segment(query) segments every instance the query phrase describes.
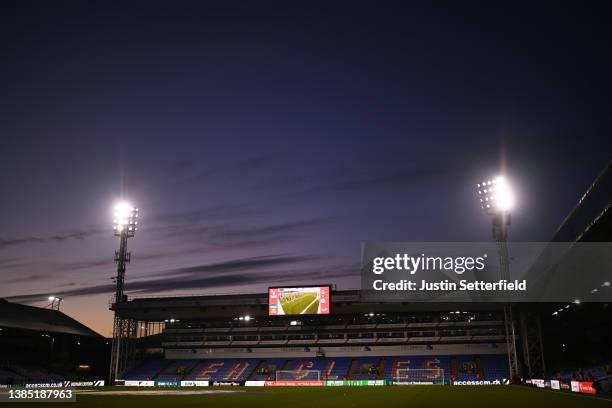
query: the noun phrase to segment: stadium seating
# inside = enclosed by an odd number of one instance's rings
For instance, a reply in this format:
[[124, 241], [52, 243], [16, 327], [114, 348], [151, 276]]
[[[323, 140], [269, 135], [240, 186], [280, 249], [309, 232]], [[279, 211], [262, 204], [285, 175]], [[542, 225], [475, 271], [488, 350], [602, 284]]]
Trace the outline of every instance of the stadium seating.
[[[355, 368], [354, 372], [350, 374], [350, 379], [359, 380], [374, 380], [378, 378], [378, 374], [377, 370], [380, 363], [381, 358], [378, 357], [374, 358], [360, 358], [356, 360]], [[375, 370], [370, 370], [371, 366]]]
[[201, 360], [183, 379], [188, 380], [221, 381], [245, 381], [256, 368], [260, 361], [259, 359], [211, 359], [209, 360]]
[[485, 379], [483, 377], [480, 359], [473, 356], [459, 356], [456, 358], [457, 370], [457, 380], [464, 381], [469, 381]]
[[281, 370], [286, 362], [286, 359], [269, 359], [267, 360], [262, 360], [258, 366], [262, 370], [254, 372], [250, 379], [258, 381], [269, 380], [274, 380], [276, 370]]
[[602, 364], [582, 369], [571, 371], [564, 371], [560, 373], [558, 377], [565, 380], [573, 380], [571, 379], [585, 380], [589, 377], [592, 377], [595, 381], [612, 376], [612, 363], [608, 364]]
[[[297, 359], [288, 360], [285, 370], [292, 371], [286, 374], [290, 376], [282, 379], [288, 380], [312, 380], [323, 379], [323, 374], [327, 366], [327, 359], [301, 358], [295, 358]], [[313, 374], [313, 371], [319, 371], [319, 375]]]
[[15, 372], [11, 370], [4, 369], [0, 369], [0, 384], [11, 384], [20, 383], [24, 378]]
[[332, 358], [326, 359], [326, 367], [323, 376], [324, 379], [333, 380], [341, 380], [347, 378], [350, 367], [352, 363], [352, 358], [340, 357], [342, 358]]
[[508, 359], [506, 355], [498, 355], [486, 356], [486, 355], [480, 357], [484, 373], [484, 379], [489, 380], [500, 380], [508, 377], [509, 373], [508, 368]]
[[155, 380], [162, 381], [179, 381], [198, 364], [199, 360], [193, 359], [191, 360], [175, 360], [172, 362], [155, 377]]
[[395, 380], [398, 376], [398, 372], [400, 376], [404, 376], [408, 373], [400, 370], [413, 369], [432, 369], [439, 368], [444, 370], [444, 378], [438, 377], [432, 379], [430, 373], [427, 380], [435, 381], [448, 380], [450, 373], [450, 356], [441, 357], [419, 356], [415, 357], [405, 356], [407, 357], [392, 357], [386, 358], [385, 373], [384, 378], [386, 379]]
[[162, 359], [153, 359], [151, 360], [146, 360], [138, 366], [125, 376], [125, 380], [142, 381], [152, 380], [166, 367], [171, 363], [171, 361]]
[[[145, 361], [124, 377], [128, 380], [146, 380], [169, 381], [192, 380], [217, 381], [276, 380], [276, 371], [282, 370], [286, 380], [290, 379], [303, 380], [321, 379], [338, 380], [346, 379], [363, 380], [385, 379], [392, 380], [397, 379], [397, 370], [418, 369], [432, 369], [439, 368], [444, 370], [444, 381], [449, 381], [451, 377], [451, 361], [456, 367], [456, 380], [495, 380], [507, 377], [507, 364], [505, 355], [485, 355], [481, 356], [397, 356], [352, 358], [348, 357], [312, 358], [240, 359], [236, 358], [169, 360], [158, 359]], [[432, 378], [430, 372], [424, 380], [441, 381], [443, 378]], [[377, 372], [382, 361], [384, 368], [382, 373]], [[367, 367], [373, 367], [377, 370], [369, 371]], [[406, 371], [400, 371], [401, 375], [406, 375]], [[321, 373], [311, 373], [317, 370]]]
[[31, 382], [61, 381], [66, 379], [63, 375], [32, 364], [16, 364], [10, 363], [5, 369], [16, 374], [24, 380]]

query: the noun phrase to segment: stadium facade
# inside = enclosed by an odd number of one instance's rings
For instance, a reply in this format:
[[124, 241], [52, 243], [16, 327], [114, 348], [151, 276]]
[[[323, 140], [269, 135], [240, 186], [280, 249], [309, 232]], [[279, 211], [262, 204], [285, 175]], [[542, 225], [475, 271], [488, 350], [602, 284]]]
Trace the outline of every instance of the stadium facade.
[[137, 369], [124, 372], [123, 379], [130, 381], [174, 381], [189, 380], [242, 382], [249, 380], [398, 380], [398, 375], [409, 381], [419, 380], [408, 376], [407, 369], [422, 375], [421, 381], [434, 382], [447, 381], [451, 378], [465, 380], [500, 380], [508, 377], [502, 308], [484, 304], [456, 305], [361, 303], [358, 291], [337, 291], [332, 293], [332, 315], [314, 315], [268, 316], [268, 294], [151, 298], [134, 299], [129, 302], [114, 305], [114, 309], [124, 317], [137, 321], [136, 340], [156, 336], [158, 341], [139, 346], [139, 340], [134, 341], [134, 352], [129, 357], [140, 358], [140, 365], [134, 360], [128, 362]]

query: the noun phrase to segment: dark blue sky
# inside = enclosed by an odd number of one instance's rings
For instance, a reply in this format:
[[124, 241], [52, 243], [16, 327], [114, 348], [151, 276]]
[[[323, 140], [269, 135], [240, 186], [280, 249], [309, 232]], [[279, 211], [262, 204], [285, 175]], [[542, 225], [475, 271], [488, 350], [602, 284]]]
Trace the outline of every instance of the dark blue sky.
[[258, 290], [276, 284], [331, 282], [342, 288], [356, 287], [361, 243], [368, 240], [459, 241], [490, 240], [490, 226], [473, 197], [475, 182], [504, 170], [518, 192], [511, 237], [516, 240], [547, 240], [612, 155], [609, 45], [610, 17], [594, 3], [575, 4], [571, 9], [556, 3], [433, 2], [418, 5], [412, 2], [168, 2], [20, 1], [3, 3], [0, 15], [2, 35], [0, 134], [2, 138], [0, 169], [0, 296], [35, 303], [49, 294], [64, 294], [64, 310], [107, 335], [110, 331], [107, 307], [114, 272], [111, 206], [121, 194], [141, 207], [142, 228], [130, 244], [134, 263], [128, 267], [128, 287], [133, 294], [238, 292]]

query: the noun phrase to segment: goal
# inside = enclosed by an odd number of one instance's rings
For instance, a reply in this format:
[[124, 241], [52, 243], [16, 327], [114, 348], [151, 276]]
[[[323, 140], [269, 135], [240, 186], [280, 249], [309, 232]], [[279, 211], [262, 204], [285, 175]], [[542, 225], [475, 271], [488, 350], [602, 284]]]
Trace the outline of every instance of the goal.
[[444, 369], [438, 368], [432, 368], [428, 369], [397, 369], [393, 376], [394, 384], [445, 384], [445, 376]]
[[276, 370], [276, 381], [320, 381], [321, 377], [321, 370]]

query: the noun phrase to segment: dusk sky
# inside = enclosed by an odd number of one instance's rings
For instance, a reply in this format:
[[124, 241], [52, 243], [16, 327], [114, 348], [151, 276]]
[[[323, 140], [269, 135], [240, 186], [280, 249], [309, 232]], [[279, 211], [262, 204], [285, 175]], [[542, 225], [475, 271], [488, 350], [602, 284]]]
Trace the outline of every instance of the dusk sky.
[[273, 285], [336, 283], [339, 289], [357, 288], [362, 241], [490, 241], [490, 222], [476, 203], [475, 184], [503, 171], [516, 189], [517, 203], [510, 235], [513, 241], [547, 241], [612, 156], [609, 42], [612, 32], [609, 15], [594, 4], [563, 8], [562, 4], [481, 2], [177, 2], [3, 1], [0, 19], [2, 49], [0, 131], [2, 142], [0, 169], [0, 298], [42, 306], [49, 294], [64, 296], [63, 311], [104, 335], [110, 336], [112, 316], [107, 307], [113, 291], [114, 253], [119, 241], [112, 233], [112, 205], [121, 197], [140, 207], [142, 227], [128, 245], [133, 257], [125, 275], [129, 296], [260, 292]]

